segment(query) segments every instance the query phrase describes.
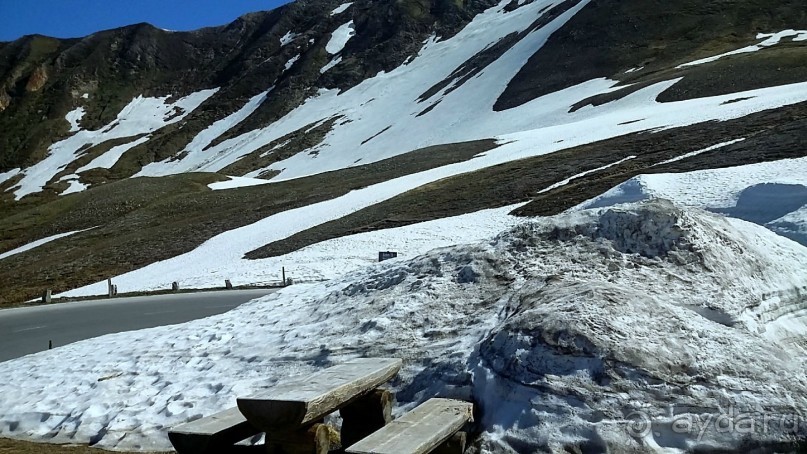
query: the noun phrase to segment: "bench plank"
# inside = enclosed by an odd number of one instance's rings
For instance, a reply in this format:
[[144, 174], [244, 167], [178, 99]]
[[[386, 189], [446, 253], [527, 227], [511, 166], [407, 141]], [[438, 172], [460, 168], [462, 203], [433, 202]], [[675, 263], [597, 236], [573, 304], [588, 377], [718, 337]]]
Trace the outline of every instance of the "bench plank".
[[236, 406], [227, 410], [193, 421], [172, 428], [169, 432], [169, 438], [176, 451], [180, 454], [217, 453], [227, 447], [261, 432], [246, 420]]
[[318, 420], [355, 399], [371, 391], [396, 375], [402, 366], [402, 360], [393, 358], [363, 358], [349, 361], [316, 373], [310, 376], [289, 381], [249, 397], [237, 399], [238, 408], [250, 423], [264, 431], [271, 432], [278, 429], [299, 427]]
[[473, 404], [451, 399], [433, 398], [374, 433], [348, 448], [345, 453], [360, 454], [424, 454], [430, 452], [457, 432], [472, 418]]

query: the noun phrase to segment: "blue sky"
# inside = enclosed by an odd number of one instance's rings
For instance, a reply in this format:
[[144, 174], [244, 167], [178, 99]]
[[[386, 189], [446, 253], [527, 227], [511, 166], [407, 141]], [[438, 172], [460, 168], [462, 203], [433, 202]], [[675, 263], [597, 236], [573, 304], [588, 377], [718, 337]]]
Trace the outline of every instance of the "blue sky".
[[190, 30], [208, 26], [227, 24], [242, 14], [249, 12], [273, 9], [287, 2], [283, 0], [0, 0], [0, 41], [12, 41], [24, 35], [34, 33], [63, 38], [85, 36], [97, 31], [143, 22], [148, 22], [158, 27], [173, 30]]

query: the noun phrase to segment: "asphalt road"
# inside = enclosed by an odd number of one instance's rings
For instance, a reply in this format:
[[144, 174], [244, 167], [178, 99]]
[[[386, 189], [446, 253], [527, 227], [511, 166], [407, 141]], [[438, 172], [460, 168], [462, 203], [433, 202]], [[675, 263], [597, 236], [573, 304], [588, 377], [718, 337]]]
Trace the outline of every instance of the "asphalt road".
[[157, 295], [74, 302], [0, 310], [0, 362], [48, 349], [49, 341], [56, 347], [106, 334], [180, 323], [225, 312], [243, 303], [277, 290], [269, 289], [256, 289]]

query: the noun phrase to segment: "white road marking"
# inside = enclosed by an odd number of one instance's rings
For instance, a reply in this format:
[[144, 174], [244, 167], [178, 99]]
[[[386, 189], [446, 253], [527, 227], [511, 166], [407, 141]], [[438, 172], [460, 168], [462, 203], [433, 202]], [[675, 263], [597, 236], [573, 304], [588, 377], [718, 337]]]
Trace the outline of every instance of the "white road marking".
[[227, 305], [211, 306], [207, 308], [210, 309], [218, 309], [227, 308], [231, 309], [236, 307], [239, 305], [237, 304], [233, 304], [231, 305]]
[[32, 327], [20, 329], [12, 331], [12, 333], [18, 333], [40, 329], [47, 327], [45, 326], [34, 326], [36, 327]]
[[176, 311], [172, 310], [168, 311], [165, 311], [149, 312], [142, 314], [145, 315], [152, 315], [169, 314], [176, 313]]

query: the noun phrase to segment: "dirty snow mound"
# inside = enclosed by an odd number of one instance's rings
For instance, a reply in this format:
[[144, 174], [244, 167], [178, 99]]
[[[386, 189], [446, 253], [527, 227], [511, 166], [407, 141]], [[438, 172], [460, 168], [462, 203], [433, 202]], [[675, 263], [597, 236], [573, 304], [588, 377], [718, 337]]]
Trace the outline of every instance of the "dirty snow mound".
[[774, 231], [807, 246], [807, 164], [807, 158], [795, 158], [733, 167], [677, 173], [645, 174], [636, 176], [600, 195], [575, 207], [571, 211], [585, 209], [607, 207], [654, 198], [669, 199], [680, 205], [699, 207], [765, 226]]
[[[222, 315], [182, 325], [111, 335], [1, 364], [0, 436], [32, 437], [57, 442], [96, 442], [101, 448], [168, 450], [168, 427], [233, 405], [235, 396], [249, 394], [294, 374], [310, 372], [357, 356], [396, 356], [404, 359], [404, 368], [393, 384], [403, 411], [433, 396], [472, 399], [478, 406], [476, 453], [500, 453], [553, 451], [674, 452], [702, 449], [744, 449], [789, 442], [807, 430], [784, 422], [807, 411], [807, 380], [804, 373], [807, 249], [757, 225], [658, 200], [616, 207], [581, 211], [519, 224], [487, 242], [441, 248], [412, 259], [380, 263], [325, 283], [293, 286]], [[733, 431], [724, 431], [715, 418], [731, 419]]]

